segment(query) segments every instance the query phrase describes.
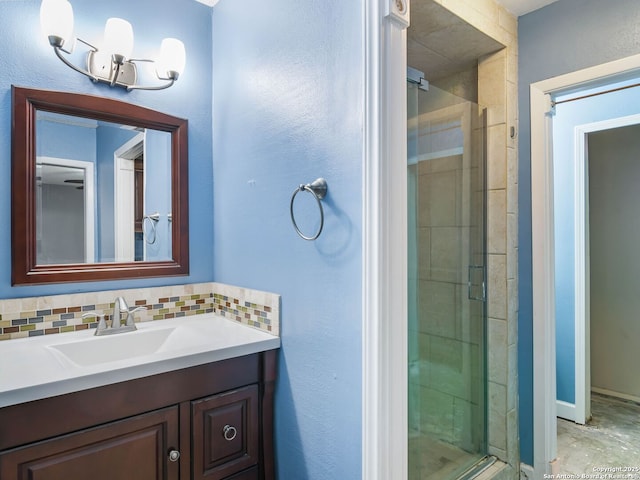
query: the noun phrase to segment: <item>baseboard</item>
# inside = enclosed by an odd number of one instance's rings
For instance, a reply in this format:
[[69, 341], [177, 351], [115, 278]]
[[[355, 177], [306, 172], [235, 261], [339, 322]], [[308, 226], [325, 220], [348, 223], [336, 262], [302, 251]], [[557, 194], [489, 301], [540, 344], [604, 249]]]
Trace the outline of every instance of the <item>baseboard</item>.
[[522, 463], [520, 465], [520, 480], [535, 480], [534, 472], [534, 468], [532, 466]]
[[557, 410], [556, 415], [561, 418], [575, 422], [576, 415], [575, 414], [575, 405], [561, 400], [556, 400], [556, 408]]
[[640, 403], [640, 397], [628, 394], [613, 391], [605, 389], [592, 386], [591, 390], [592, 392], [608, 396], [613, 397], [619, 398], [624, 400], [628, 400], [636, 403]]

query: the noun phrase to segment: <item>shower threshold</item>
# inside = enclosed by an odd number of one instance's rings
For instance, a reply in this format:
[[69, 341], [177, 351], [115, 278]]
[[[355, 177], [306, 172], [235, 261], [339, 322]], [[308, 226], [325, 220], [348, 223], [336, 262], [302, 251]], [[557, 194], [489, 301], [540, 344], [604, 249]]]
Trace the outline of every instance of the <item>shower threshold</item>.
[[458, 477], [458, 480], [469, 480], [476, 479], [482, 475], [489, 468], [496, 463], [497, 459], [495, 456], [485, 456], [477, 462], [466, 471]]

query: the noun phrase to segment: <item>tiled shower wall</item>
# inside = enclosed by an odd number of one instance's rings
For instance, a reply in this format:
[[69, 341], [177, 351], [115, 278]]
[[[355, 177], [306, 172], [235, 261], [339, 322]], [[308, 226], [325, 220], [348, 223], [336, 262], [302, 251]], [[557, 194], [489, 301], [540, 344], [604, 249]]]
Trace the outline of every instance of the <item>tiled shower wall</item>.
[[488, 429], [489, 451], [509, 464], [509, 468], [502, 471], [501, 478], [519, 478], [519, 455], [517, 401], [517, 319], [518, 309], [517, 286], [517, 195], [517, 131], [511, 132], [511, 127], [517, 127], [517, 66], [518, 62], [517, 19], [494, 0], [433, 0], [481, 31], [503, 44], [505, 48], [480, 60], [478, 66], [478, 103], [488, 108], [488, 165], [487, 169], [488, 207], [488, 346]]
[[468, 272], [466, 266], [479, 263], [468, 257], [470, 251], [482, 254], [482, 239], [476, 222], [482, 222], [482, 201], [469, 201], [463, 178], [467, 177], [472, 184], [482, 187], [469, 178], [481, 174], [477, 166], [466, 164], [473, 154], [466, 153], [466, 161], [462, 154], [419, 162], [416, 168], [418, 209], [417, 221], [418, 263], [418, 323], [413, 333], [418, 339], [420, 365], [414, 365], [409, 380], [423, 404], [419, 409], [425, 416], [419, 419], [420, 429], [423, 433], [470, 452], [479, 451], [484, 438], [483, 411], [485, 402], [477, 383], [483, 380], [482, 344], [483, 303], [468, 300], [471, 293], [481, 295], [481, 277], [476, 279], [478, 286], [468, 293]]
[[58, 334], [96, 327], [96, 316], [82, 317], [88, 312], [97, 312], [106, 315], [108, 320], [113, 310], [115, 297], [124, 297], [129, 306], [143, 306], [147, 310], [135, 313], [136, 321], [150, 321], [184, 317], [209, 313], [213, 313], [278, 336], [279, 332], [280, 297], [275, 294], [216, 283], [202, 283], [149, 288], [94, 292], [75, 294], [0, 300], [0, 340], [6, 340], [43, 335]]

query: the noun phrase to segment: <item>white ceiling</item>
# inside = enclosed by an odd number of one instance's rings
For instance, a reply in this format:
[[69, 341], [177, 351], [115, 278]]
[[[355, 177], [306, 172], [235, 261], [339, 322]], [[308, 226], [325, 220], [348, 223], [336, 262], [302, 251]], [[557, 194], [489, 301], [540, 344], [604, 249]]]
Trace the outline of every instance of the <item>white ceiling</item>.
[[558, 0], [496, 0], [501, 4], [509, 11], [517, 16], [520, 16], [543, 7], [550, 4]]

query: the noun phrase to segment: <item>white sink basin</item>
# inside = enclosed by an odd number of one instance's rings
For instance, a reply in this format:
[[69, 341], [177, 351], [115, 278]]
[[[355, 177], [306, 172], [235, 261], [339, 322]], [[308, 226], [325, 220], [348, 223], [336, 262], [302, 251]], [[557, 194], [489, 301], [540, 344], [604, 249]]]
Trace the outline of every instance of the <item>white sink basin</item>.
[[149, 355], [158, 352], [163, 346], [174, 331], [176, 327], [168, 328], [144, 330], [115, 334], [107, 336], [97, 336], [79, 341], [49, 345], [50, 348], [60, 353], [70, 361], [79, 366], [87, 366], [105, 363]]
[[0, 342], [0, 358], [5, 366], [12, 365], [16, 368], [0, 368], [0, 408], [39, 399], [190, 367], [273, 349], [280, 347], [280, 338], [211, 313], [189, 317], [139, 323], [136, 331], [103, 336], [93, 336], [94, 330], [89, 330], [5, 341]]

